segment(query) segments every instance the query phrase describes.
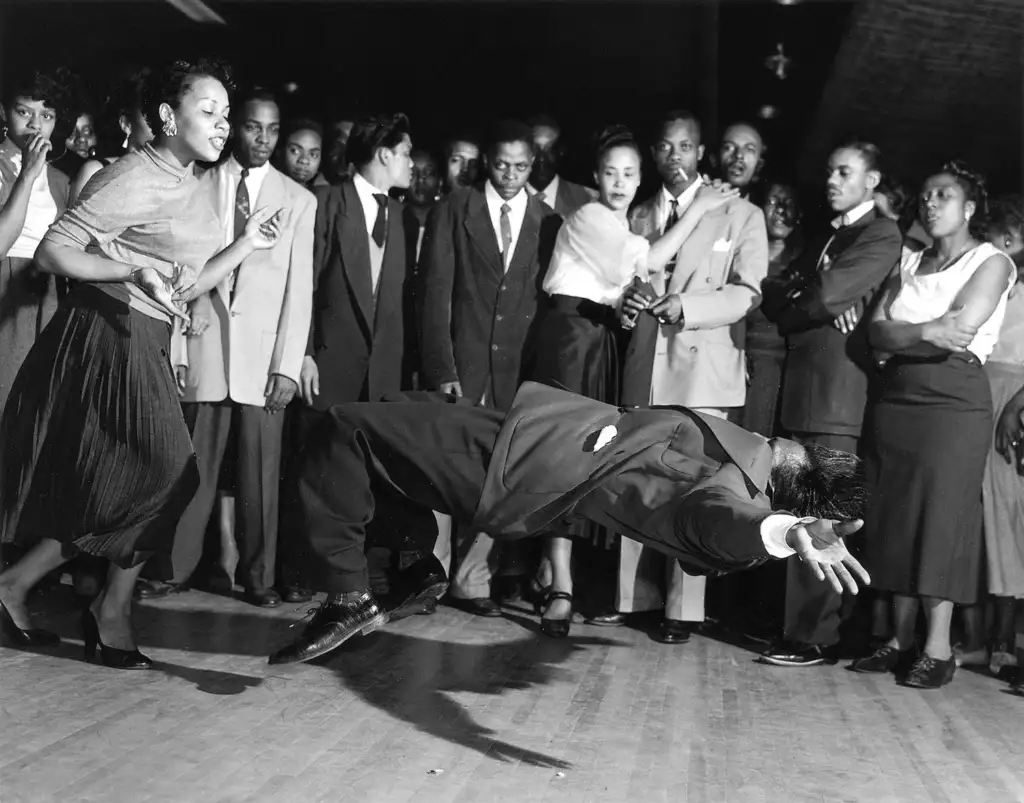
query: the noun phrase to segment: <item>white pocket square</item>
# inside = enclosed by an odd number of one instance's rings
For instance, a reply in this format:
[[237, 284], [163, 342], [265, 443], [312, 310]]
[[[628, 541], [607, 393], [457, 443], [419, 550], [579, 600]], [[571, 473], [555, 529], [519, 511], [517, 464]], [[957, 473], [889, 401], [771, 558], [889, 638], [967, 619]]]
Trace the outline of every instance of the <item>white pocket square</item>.
[[717, 253], [728, 252], [730, 249], [732, 244], [730, 240], [723, 238], [716, 241], [713, 245], [712, 251]]
[[611, 442], [617, 435], [617, 428], [613, 425], [607, 425], [599, 433], [592, 451], [596, 452]]

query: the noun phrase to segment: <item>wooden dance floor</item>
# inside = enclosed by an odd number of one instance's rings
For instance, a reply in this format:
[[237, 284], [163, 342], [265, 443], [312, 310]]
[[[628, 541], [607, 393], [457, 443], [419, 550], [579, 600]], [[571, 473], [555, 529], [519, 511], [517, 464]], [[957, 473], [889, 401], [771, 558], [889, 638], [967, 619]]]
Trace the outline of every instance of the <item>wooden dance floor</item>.
[[293, 635], [307, 605], [262, 612], [236, 600], [193, 592], [140, 607], [141, 648], [159, 663], [155, 672], [123, 672], [83, 663], [74, 615], [56, 613], [60, 599], [34, 598], [42, 622], [68, 638], [59, 650], [47, 653], [0, 649], [0, 802], [89, 801], [116, 803], [221, 801], [415, 803], [507, 801], [724, 803], [741, 802], [999, 803], [1024, 800], [1024, 698], [1006, 693], [1006, 683], [965, 670], [945, 689], [928, 692], [897, 687], [890, 677], [860, 676], [838, 666], [787, 670], [759, 665], [752, 650], [699, 635], [684, 647], [662, 646], [636, 630], [574, 626], [571, 639], [556, 642], [539, 634], [536, 619], [524, 611], [499, 619], [479, 619], [451, 609], [398, 622], [368, 637], [357, 638], [320, 664], [269, 667], [265, 655]]

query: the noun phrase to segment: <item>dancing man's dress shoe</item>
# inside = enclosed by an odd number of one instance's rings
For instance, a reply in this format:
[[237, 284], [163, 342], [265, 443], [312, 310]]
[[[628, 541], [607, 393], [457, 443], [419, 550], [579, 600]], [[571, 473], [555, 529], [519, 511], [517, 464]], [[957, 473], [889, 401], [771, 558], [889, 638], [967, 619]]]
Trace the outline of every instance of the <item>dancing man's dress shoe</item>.
[[823, 649], [820, 645], [800, 643], [783, 640], [774, 644], [759, 656], [759, 661], [766, 664], [785, 667], [806, 667], [824, 664], [828, 660]]
[[311, 601], [313, 597], [313, 591], [309, 589], [299, 586], [288, 585], [283, 590], [282, 599], [288, 603], [303, 603]]
[[626, 621], [626, 614], [619, 612], [609, 612], [586, 618], [583, 623], [603, 627], [620, 627], [625, 625]]
[[141, 579], [136, 582], [135, 593], [136, 597], [140, 599], [159, 599], [174, 594], [181, 593], [186, 590], [182, 585], [156, 580]]
[[247, 590], [243, 597], [245, 601], [253, 605], [264, 608], [271, 608], [278, 607], [281, 603], [281, 598], [275, 590], [271, 589], [264, 590]]
[[299, 639], [271, 655], [269, 659], [269, 664], [283, 664], [311, 660], [332, 651], [356, 634], [367, 634], [387, 623], [388, 617], [368, 590], [350, 601], [343, 601], [355, 595], [333, 594], [317, 609], [312, 619]]
[[440, 561], [433, 554], [429, 554], [400, 571], [393, 596], [397, 603], [389, 609], [389, 618], [393, 621], [423, 612], [430, 602], [436, 603], [445, 593], [448, 587], [448, 578]]
[[484, 598], [464, 599], [448, 596], [448, 602], [451, 606], [477, 616], [486, 617], [499, 617], [503, 615], [500, 606], [490, 598]]
[[671, 619], [666, 617], [662, 621], [659, 627], [655, 632], [651, 634], [651, 638], [661, 643], [668, 644], [684, 644], [688, 642], [697, 623]]

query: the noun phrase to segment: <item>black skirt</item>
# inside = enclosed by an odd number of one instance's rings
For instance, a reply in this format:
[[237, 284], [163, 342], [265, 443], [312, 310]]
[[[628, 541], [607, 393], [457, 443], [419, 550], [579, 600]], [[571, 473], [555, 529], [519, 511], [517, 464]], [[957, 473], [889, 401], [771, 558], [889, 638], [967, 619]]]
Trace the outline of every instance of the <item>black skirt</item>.
[[130, 308], [127, 301], [89, 284], [76, 285], [34, 345], [17, 376], [0, 424], [0, 532], [3, 542], [28, 547], [47, 537], [64, 543], [66, 556], [79, 551], [109, 559], [127, 569], [157, 552], [170, 552], [177, 522], [198, 487], [196, 460], [182, 414], [168, 354], [170, 326]]
[[876, 589], [911, 596], [932, 596], [964, 604], [976, 603], [981, 590], [983, 566], [982, 514], [982, 482], [993, 430], [991, 389], [979, 360], [969, 352], [931, 360], [891, 359], [883, 369], [865, 427], [865, 455], [870, 496], [867, 511], [864, 562]]
[[613, 308], [586, 299], [561, 295], [551, 297], [540, 324], [536, 340], [537, 348], [532, 375], [532, 380], [611, 404], [618, 404], [620, 375], [620, 361], [617, 337], [621, 330]]

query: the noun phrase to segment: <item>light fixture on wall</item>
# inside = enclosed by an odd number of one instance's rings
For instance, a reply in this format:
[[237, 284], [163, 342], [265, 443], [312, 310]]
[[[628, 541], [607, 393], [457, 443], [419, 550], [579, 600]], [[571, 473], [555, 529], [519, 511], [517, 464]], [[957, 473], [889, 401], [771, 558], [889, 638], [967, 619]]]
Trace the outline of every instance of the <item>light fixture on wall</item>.
[[783, 81], [787, 79], [789, 70], [792, 65], [792, 60], [785, 53], [783, 43], [776, 43], [776, 52], [772, 55], [766, 58], [764, 63], [766, 68], [772, 72], [778, 80]]

